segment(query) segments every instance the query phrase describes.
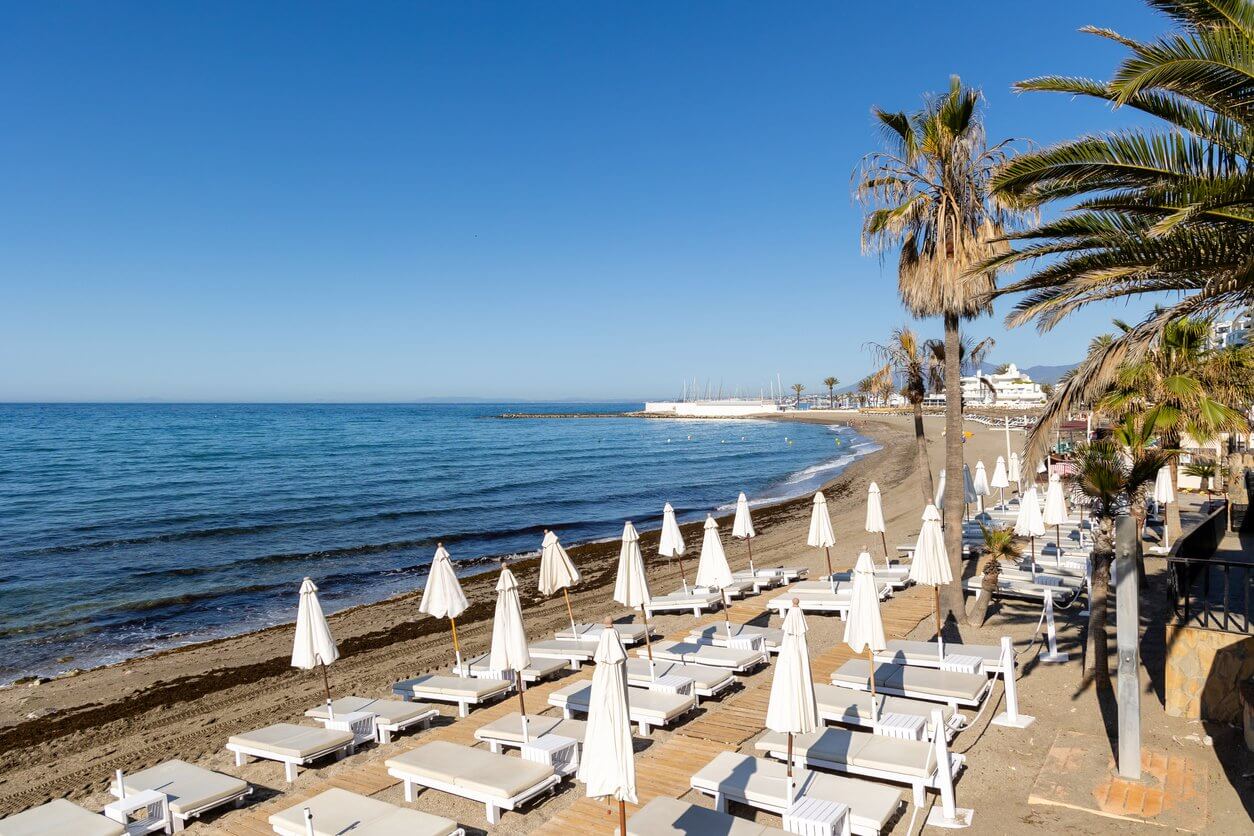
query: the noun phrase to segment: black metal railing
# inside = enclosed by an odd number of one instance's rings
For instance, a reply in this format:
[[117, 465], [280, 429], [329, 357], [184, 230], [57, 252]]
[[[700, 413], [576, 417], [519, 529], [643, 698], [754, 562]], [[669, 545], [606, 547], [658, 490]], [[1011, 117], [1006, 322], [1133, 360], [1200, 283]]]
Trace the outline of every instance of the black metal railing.
[[1223, 537], [1226, 524], [1226, 503], [1219, 503], [1219, 507], [1181, 537], [1167, 559], [1169, 592], [1172, 604], [1172, 615], [1177, 623], [1236, 633], [1252, 633], [1251, 605], [1254, 600], [1254, 563], [1232, 560], [1215, 559], [1214, 555]]

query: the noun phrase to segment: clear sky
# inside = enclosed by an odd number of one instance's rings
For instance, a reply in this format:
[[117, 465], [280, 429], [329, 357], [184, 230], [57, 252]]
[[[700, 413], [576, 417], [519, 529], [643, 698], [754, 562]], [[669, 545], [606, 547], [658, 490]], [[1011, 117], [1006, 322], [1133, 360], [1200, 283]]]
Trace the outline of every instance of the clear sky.
[[[1092, 22], [1145, 38], [1166, 28], [1139, 0], [845, 4], [834, 2], [450, 2], [440, 3], [4, 3], [0, 51], [0, 288], [0, 400], [407, 400], [436, 396], [609, 399], [672, 395], [693, 375], [755, 392], [777, 373], [816, 391], [829, 373], [851, 383], [871, 366], [862, 346], [907, 321], [895, 297], [895, 264], [859, 253], [860, 210], [850, 199], [850, 179], [860, 157], [877, 146], [870, 108], [911, 109], [955, 72], [985, 92], [990, 137], [1016, 136], [1043, 143], [1133, 123], [1133, 115], [1045, 94], [1013, 95], [1011, 82], [1046, 72], [1108, 76], [1122, 50], [1075, 30]], [[1030, 364], [1074, 362], [1111, 316], [1140, 313], [1114, 306], [1085, 316], [1043, 338], [1027, 328], [1005, 334], [999, 317], [973, 323], [971, 334], [998, 338], [994, 361]]]

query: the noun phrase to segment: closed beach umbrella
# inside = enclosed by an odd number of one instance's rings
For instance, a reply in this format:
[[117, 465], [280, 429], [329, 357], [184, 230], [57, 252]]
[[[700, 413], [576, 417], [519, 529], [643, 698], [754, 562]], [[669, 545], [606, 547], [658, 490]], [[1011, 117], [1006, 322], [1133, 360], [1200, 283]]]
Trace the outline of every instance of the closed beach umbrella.
[[519, 700], [524, 742], [528, 740], [527, 723], [522, 672], [531, 662], [526, 634], [523, 625], [517, 580], [509, 568], [503, 568], [496, 587], [497, 598], [493, 624], [492, 638], [488, 664], [491, 670], [500, 671], [510, 670], [514, 672]]
[[1060, 538], [1060, 526], [1068, 521], [1068, 513], [1060, 476], [1055, 473], [1050, 476], [1046, 493], [1042, 520], [1045, 526], [1054, 526], [1056, 530], [1056, 560], [1060, 560], [1061, 551]]
[[1030, 537], [1032, 570], [1034, 578], [1036, 569], [1034, 543], [1036, 537], [1045, 535], [1045, 528], [1037, 495], [1035, 485], [1030, 485], [1027, 491], [1021, 496], [1019, 510], [1014, 527], [1014, 533], [1020, 537]]
[[669, 502], [664, 505], [663, 523], [659, 543], [658, 552], [660, 556], [678, 559], [684, 593], [687, 594], [688, 590], [682, 559], [685, 549], [683, 538], [672, 507]]
[[1009, 460], [1007, 477], [1009, 481], [1015, 482], [1020, 493], [1022, 492], [1022, 468], [1020, 458], [1018, 453], [1012, 453]]
[[851, 602], [845, 625], [843, 640], [855, 653], [866, 653], [872, 673], [869, 680], [872, 699], [872, 719], [878, 715], [874, 677], [874, 653], [886, 650], [886, 642], [879, 605], [879, 601], [873, 563], [869, 554], [863, 550], [854, 566]]
[[539, 591], [546, 597], [552, 596], [558, 590], [562, 591], [568, 611], [572, 632], [576, 632], [576, 627], [567, 589], [578, 584], [582, 577], [553, 531], [546, 530], [544, 534], [539, 572]]
[[829, 580], [834, 584], [832, 564], [830, 558], [830, 547], [836, 544], [826, 500], [824, 495], [820, 490], [814, 496], [811, 520], [807, 540], [807, 544], [812, 547], [821, 547], [825, 549]]
[[[1153, 497], [1156, 503], [1163, 505], [1169, 504], [1175, 501], [1174, 489], [1172, 483], [1171, 465], [1165, 465], [1158, 471], [1153, 491]], [[1162, 515], [1163, 523], [1163, 543], [1165, 548], [1169, 548], [1170, 544], [1167, 517], [1164, 511]]]
[[585, 784], [586, 796], [593, 798], [614, 798], [619, 804], [620, 833], [627, 834], [625, 803], [637, 803], [633, 747], [630, 723], [629, 689], [625, 670], [626, 652], [610, 618], [606, 618], [594, 659], [595, 663], [583, 745], [576, 777]]
[[729, 640], [731, 636], [731, 625], [727, 614], [726, 587], [730, 586], [734, 581], [718, 531], [718, 526], [712, 515], [708, 515], [704, 527], [704, 534], [695, 583], [699, 587], [718, 589]]
[[317, 588], [309, 577], [305, 577], [301, 586], [291, 662], [291, 666], [303, 670], [309, 670], [321, 666], [328, 705], [332, 702], [326, 666], [338, 659], [338, 651], [317, 596]]
[[441, 544], [437, 544], [437, 549], [431, 564], [427, 581], [419, 607], [419, 612], [438, 618], [448, 618], [450, 622], [455, 653], [456, 669], [459, 675], [463, 675], [460, 648], [455, 620], [460, 615], [468, 608], [468, 602], [460, 586], [448, 552]]
[[[940, 522], [940, 514], [934, 505], [929, 505], [923, 515], [923, 522], [909, 572], [909, 578], [916, 583], [933, 586], [935, 594], [935, 606], [938, 643], [941, 642], [942, 625], [939, 590], [940, 585], [952, 582], [953, 578], [949, 563]], [[940, 655], [943, 659], [943, 648]]]
[[991, 492], [986, 470], [984, 463], [981, 460], [977, 462], [973, 480], [973, 488], [979, 504], [979, 510], [982, 514], [984, 510], [984, 502], [983, 497], [988, 496]]
[[1004, 496], [1004, 489], [1010, 486], [1006, 466], [1006, 462], [1004, 457], [998, 456], [992, 477], [989, 484], [991, 488], [997, 488], [999, 491], [999, 508], [1004, 510], [1006, 507]]
[[977, 501], [977, 497], [970, 467], [964, 463], [963, 468], [963, 488], [964, 510], [967, 514], [969, 519], [969, 509], [965, 507]]
[[748, 558], [750, 573], [756, 577], [756, 570], [753, 563], [751, 541], [756, 535], [752, 520], [748, 501], [745, 493], [741, 492], [738, 497], [732, 531], [732, 536], [745, 541], [748, 548]]
[[944, 509], [944, 498], [946, 483], [946, 469], [941, 469], [938, 476], [937, 489], [934, 499], [934, 505], [939, 509]]
[[627, 607], [640, 609], [645, 629], [646, 645], [652, 678], [654, 670], [649, 627], [646, 607], [651, 599], [637, 531], [629, 520], [625, 523], [619, 557], [613, 600]]
[[867, 533], [880, 533], [886, 568], [888, 565], [888, 556], [885, 533], [886, 528], [882, 508], [881, 493], [877, 483], [871, 482], [868, 488], [867, 507], [865, 526]]
[[806, 635], [808, 628], [798, 600], [794, 598], [782, 626], [783, 637], [773, 673], [765, 724], [771, 731], [788, 734], [787, 752], [788, 798], [790, 805], [793, 799], [793, 735], [808, 734], [821, 726], [813, 684]]

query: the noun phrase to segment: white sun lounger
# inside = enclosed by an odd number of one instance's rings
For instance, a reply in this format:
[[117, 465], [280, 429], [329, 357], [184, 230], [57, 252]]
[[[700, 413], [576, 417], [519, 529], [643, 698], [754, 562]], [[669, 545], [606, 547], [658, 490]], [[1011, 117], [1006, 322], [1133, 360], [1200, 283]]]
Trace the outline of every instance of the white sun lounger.
[[716, 592], [705, 592], [701, 593], [694, 591], [685, 594], [682, 590], [666, 595], [652, 597], [649, 603], [645, 605], [646, 614], [650, 617], [659, 612], [674, 612], [691, 611], [696, 618], [703, 610], [717, 608], [722, 597]]
[[[942, 668], [937, 642], [931, 641], [897, 640], [888, 640], [886, 650], [874, 654], [876, 662], [919, 667]], [[1000, 645], [977, 645], [945, 642], [944, 647], [945, 658], [962, 656], [979, 658], [984, 673], [991, 675], [1002, 673], [1002, 650]]]
[[667, 797], [660, 796], [655, 798], [631, 816], [627, 822], [627, 836], [787, 836], [785, 831]]
[[[489, 744], [490, 752], [499, 753], [505, 748], [518, 748], [524, 744], [520, 712], [512, 712], [474, 730], [475, 739]], [[527, 720], [527, 740], [532, 741], [549, 734], [560, 736], [573, 740], [582, 746], [586, 732], [586, 721], [529, 714]]]
[[562, 660], [572, 670], [580, 669], [581, 664], [592, 661], [598, 645], [594, 642], [582, 640], [568, 639], [550, 639], [533, 643], [528, 646], [529, 655], [534, 659], [553, 659]]
[[491, 824], [499, 823], [501, 811], [516, 809], [527, 801], [549, 791], [561, 781], [561, 777], [551, 766], [446, 741], [433, 741], [386, 760], [387, 773], [403, 782], [406, 801], [412, 803], [415, 797], [415, 788], [428, 788], [484, 803], [486, 820]]
[[[725, 812], [728, 800], [781, 816], [789, 807], [786, 764], [735, 752], [722, 752], [690, 779], [693, 788], [714, 798], [716, 811]], [[904, 803], [900, 790], [883, 784], [810, 770], [795, 768], [793, 778], [796, 798], [812, 798], [846, 804], [852, 833], [862, 836], [875, 836], [886, 831], [902, 810]]]
[[[1081, 590], [1075, 587], [1046, 582], [1039, 577], [1036, 583], [1001, 577], [998, 582], [996, 596], [1043, 602], [1047, 594], [1052, 596], [1056, 605], [1068, 603], [1079, 595]], [[973, 576], [964, 582], [965, 589], [977, 597], [983, 593], [983, 577]]]
[[[569, 628], [555, 632], [554, 638], [560, 640], [577, 640], [593, 642], [598, 642], [604, 629], [603, 624], [595, 624], [581, 623], [575, 625], [574, 631]], [[629, 646], [643, 642], [647, 631], [645, 625], [632, 622], [614, 624], [613, 628], [625, 646]]]
[[747, 570], [733, 572], [733, 581], [749, 584], [753, 594], [758, 594], [766, 589], [770, 589], [785, 583], [784, 578], [780, 575], [756, 573], [752, 573]]
[[[521, 672], [524, 683], [535, 683], [558, 674], [567, 666], [564, 660], [534, 656], [530, 664]], [[490, 654], [484, 653], [464, 661], [463, 665], [472, 677], [491, 679], [512, 679], [514, 674], [511, 670], [506, 677], [502, 672], [492, 670], [489, 665]]]
[[[648, 736], [652, 727], [666, 727], [696, 707], [696, 700], [693, 696], [636, 688], [632, 688], [629, 695], [630, 721], [639, 725], [641, 736]], [[553, 692], [548, 699], [549, 704], [562, 710], [565, 718], [570, 719], [574, 713], [587, 714], [591, 693], [591, 681], [583, 680], [566, 686]]]
[[[796, 594], [799, 598], [806, 595], [820, 596], [825, 595], [850, 595], [852, 591], [852, 581], [849, 577], [841, 578], [841, 573], [836, 573], [835, 581], [816, 580], [800, 582], [791, 586], [788, 591], [788, 595]], [[885, 599], [891, 595], [892, 589], [892, 584], [877, 576], [877, 588], [880, 599]]]
[[89, 811], [78, 805], [63, 799], [58, 799], [0, 820], [0, 836], [47, 836], [51, 834], [71, 834], [75, 836], [125, 836], [127, 830], [123, 825], [100, 814]]
[[770, 576], [779, 578], [784, 583], [794, 582], [809, 575], [809, 568], [804, 566], [798, 566], [786, 567], [782, 566], [770, 567], [757, 566], [757, 573], [761, 576]]
[[[828, 722], [874, 730], [871, 707], [872, 698], [870, 692], [858, 691], [829, 684], [815, 683], [814, 688], [820, 718]], [[876, 715], [882, 723], [889, 715], [903, 715], [921, 718], [924, 722], [924, 734], [930, 739], [935, 731], [932, 727], [932, 712], [941, 709], [947, 735], [950, 740], [966, 725], [966, 718], [950, 706], [941, 706], [937, 703], [876, 693], [878, 710]]]
[[340, 788], [332, 788], [270, 816], [267, 821], [278, 836], [306, 836], [308, 831], [304, 812], [307, 807], [312, 815], [313, 836], [399, 836], [464, 836], [465, 831], [452, 820], [371, 798]]
[[[730, 636], [736, 639], [751, 639], [757, 636], [762, 648], [772, 653], [778, 653], [783, 637], [782, 629], [741, 624], [732, 624]], [[728, 646], [728, 633], [725, 623], [719, 622], [708, 626], [693, 629], [689, 634], [688, 638], [699, 643], [723, 647]]]
[[658, 678], [674, 675], [692, 680], [694, 693], [697, 697], [708, 698], [715, 697], [734, 685], [736, 679], [729, 670], [702, 665], [688, 665], [654, 658], [652, 673], [647, 656], [639, 658], [627, 658], [626, 669], [629, 686], [647, 688], [652, 686], [654, 672]]
[[[857, 775], [909, 785], [912, 790], [914, 803], [921, 808], [925, 802], [925, 793], [928, 788], [940, 790], [946, 783], [952, 790], [952, 783], [965, 764], [965, 757], [945, 752], [949, 768], [938, 768], [937, 749], [945, 746], [943, 736], [932, 742], [903, 739], [871, 733], [839, 728], [828, 728], [807, 734], [793, 736], [793, 754], [796, 762], [806, 766]], [[755, 745], [756, 749], [780, 760], [786, 759], [787, 735], [768, 731]]]
[[468, 716], [470, 706], [487, 702], [509, 693], [514, 687], [513, 681], [442, 674], [424, 674], [395, 684], [392, 689], [394, 694], [409, 701], [430, 701], [456, 703], [460, 717]]
[[[943, 703], [955, 708], [959, 706], [978, 708], [996, 680], [983, 674], [971, 674], [924, 668], [880, 663], [875, 666], [876, 693]], [[865, 659], [850, 659], [832, 674], [831, 681], [833, 685], [858, 690], [869, 690], [869, 665]]]
[[[908, 567], [902, 567], [886, 568], [877, 566], [874, 572], [874, 577], [878, 584], [886, 585], [895, 590], [903, 589], [910, 585]], [[831, 578], [839, 584], [853, 584], [852, 570], [834, 572]], [[817, 582], [806, 582], [807, 587]]]
[[[127, 795], [149, 790], [165, 793], [174, 833], [182, 831], [190, 819], [195, 818], [208, 811], [227, 804], [238, 806], [253, 791], [248, 783], [240, 779], [175, 759], [134, 773], [123, 774], [123, 783]], [[110, 792], [119, 799], [123, 793], [114, 779], [110, 784]]]
[[[438, 708], [424, 703], [350, 696], [336, 699], [332, 702], [332, 710], [336, 717], [358, 712], [367, 712], [375, 715], [374, 727], [377, 741], [384, 744], [392, 742], [392, 735], [416, 726], [426, 728], [439, 713]], [[326, 705], [322, 704], [305, 712], [305, 716], [325, 723], [331, 720]]]
[[331, 754], [340, 758], [355, 751], [355, 737], [353, 732], [281, 723], [229, 737], [226, 749], [234, 753], [236, 766], [243, 766], [248, 757], [277, 761], [283, 763], [286, 781], [292, 782], [296, 779], [299, 767]]
[[[763, 650], [751, 650], [716, 646], [692, 642], [663, 641], [652, 644], [653, 659], [674, 662], [687, 665], [700, 665], [725, 669], [738, 674], [745, 674], [768, 662], [768, 654]], [[638, 648], [634, 651], [639, 658], [647, 658], [647, 649]]]

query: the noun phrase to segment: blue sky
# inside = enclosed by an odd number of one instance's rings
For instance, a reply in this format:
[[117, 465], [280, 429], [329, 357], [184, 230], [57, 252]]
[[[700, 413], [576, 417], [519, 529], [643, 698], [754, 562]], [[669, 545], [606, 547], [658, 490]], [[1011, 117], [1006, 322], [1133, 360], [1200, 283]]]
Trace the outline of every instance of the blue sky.
[[[1048, 72], [1108, 76], [1121, 50], [1075, 30], [1092, 22], [1145, 38], [1166, 26], [1135, 0], [1038, 2], [1009, 13], [989, 3], [570, 3], [6, 3], [0, 73], [6, 125], [0, 133], [1, 400], [406, 400], [435, 396], [607, 399], [671, 395], [693, 375], [754, 392], [777, 374], [815, 390], [829, 373], [851, 383], [871, 365], [861, 345], [908, 321], [895, 298], [895, 264], [859, 253], [860, 209], [850, 200], [850, 177], [861, 156], [877, 146], [870, 108], [911, 109], [955, 72], [985, 92], [990, 137], [1018, 136], [1041, 143], [1134, 123], [1132, 115], [1061, 97], [1011, 94], [1012, 81]], [[1004, 334], [999, 316], [971, 325], [971, 334], [998, 338], [994, 360], [1028, 364], [1072, 362], [1111, 316], [1139, 313], [1119, 305], [1082, 316], [1043, 338], [1027, 328]]]

